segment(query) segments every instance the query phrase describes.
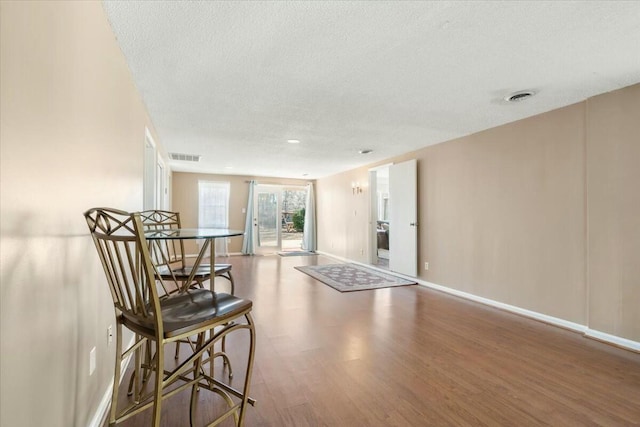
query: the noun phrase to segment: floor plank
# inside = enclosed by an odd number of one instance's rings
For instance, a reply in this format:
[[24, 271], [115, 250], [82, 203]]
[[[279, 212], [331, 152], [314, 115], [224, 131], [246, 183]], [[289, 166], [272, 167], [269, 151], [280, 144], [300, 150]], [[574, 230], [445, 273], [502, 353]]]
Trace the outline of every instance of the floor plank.
[[[246, 426], [497, 426], [576, 425], [625, 426], [640, 425], [640, 355], [585, 338], [575, 333], [419, 286], [412, 286], [346, 293], [341, 293], [296, 270], [293, 266], [336, 263], [333, 259], [326, 257], [224, 257], [223, 262], [231, 263], [236, 281], [236, 294], [253, 300], [258, 339], [251, 394], [259, 403], [248, 409]], [[185, 392], [170, 398], [163, 411], [163, 426], [188, 426], [189, 393]], [[205, 425], [208, 418], [225, 406], [205, 390], [199, 394], [198, 425]], [[232, 357], [241, 359], [246, 349], [242, 340], [233, 338], [228, 343]], [[143, 413], [121, 424], [126, 427], [149, 425], [149, 414]], [[236, 386], [242, 382], [241, 362], [234, 362]]]

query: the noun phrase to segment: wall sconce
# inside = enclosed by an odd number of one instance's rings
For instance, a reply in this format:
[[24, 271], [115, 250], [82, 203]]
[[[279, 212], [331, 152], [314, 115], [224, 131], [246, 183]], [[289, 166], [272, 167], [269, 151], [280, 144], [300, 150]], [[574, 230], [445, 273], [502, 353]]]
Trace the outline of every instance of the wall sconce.
[[351, 182], [352, 192], [354, 195], [362, 193], [363, 191], [362, 187], [359, 186], [361, 185], [357, 182]]

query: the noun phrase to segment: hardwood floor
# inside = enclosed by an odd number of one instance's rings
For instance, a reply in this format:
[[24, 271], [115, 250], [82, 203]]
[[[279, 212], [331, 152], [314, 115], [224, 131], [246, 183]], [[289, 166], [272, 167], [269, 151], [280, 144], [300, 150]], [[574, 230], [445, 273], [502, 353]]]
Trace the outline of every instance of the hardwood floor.
[[[538, 426], [621, 426], [640, 425], [640, 355], [585, 338], [578, 334], [418, 286], [412, 286], [346, 293], [341, 293], [292, 268], [299, 265], [334, 263], [329, 257], [227, 257], [223, 261], [232, 263], [236, 284], [236, 294], [253, 300], [258, 341], [251, 394], [259, 403], [248, 408], [246, 426]], [[183, 392], [164, 402], [163, 426], [188, 426], [189, 392]], [[213, 394], [201, 390], [198, 415], [204, 426], [213, 412], [222, 410], [222, 405]], [[227, 344], [236, 359], [246, 352], [243, 339], [233, 339]], [[125, 426], [149, 425], [149, 416], [141, 414], [120, 425]], [[235, 363], [235, 385], [242, 381], [241, 360]]]

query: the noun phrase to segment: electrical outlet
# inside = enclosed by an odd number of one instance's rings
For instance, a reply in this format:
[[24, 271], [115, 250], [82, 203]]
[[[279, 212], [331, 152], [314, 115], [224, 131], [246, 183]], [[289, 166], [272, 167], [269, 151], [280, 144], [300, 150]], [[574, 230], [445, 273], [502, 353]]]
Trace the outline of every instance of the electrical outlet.
[[89, 357], [89, 375], [91, 376], [94, 372], [96, 368], [96, 347], [93, 347], [90, 352]]
[[110, 345], [113, 341], [113, 330], [112, 325], [109, 325], [107, 331], [108, 345]]
[[424, 268], [425, 270], [429, 270], [429, 262], [425, 262], [424, 264]]
[[360, 254], [363, 255], [364, 253], [364, 249], [361, 248], [360, 250]]

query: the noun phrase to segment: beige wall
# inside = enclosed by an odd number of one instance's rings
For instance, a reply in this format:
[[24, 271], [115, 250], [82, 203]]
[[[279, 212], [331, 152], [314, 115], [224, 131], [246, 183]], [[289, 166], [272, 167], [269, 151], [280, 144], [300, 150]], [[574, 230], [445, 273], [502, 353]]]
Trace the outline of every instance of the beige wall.
[[[203, 174], [174, 172], [172, 178], [173, 191], [172, 196], [172, 209], [180, 213], [182, 226], [186, 228], [198, 226], [198, 181], [221, 181], [230, 183], [229, 228], [234, 229], [244, 230], [245, 226], [246, 214], [241, 211], [247, 206], [249, 186], [248, 181], [255, 180], [259, 183], [300, 186], [306, 185], [309, 181], [291, 179], [271, 178], [264, 178], [252, 176]], [[241, 252], [243, 237], [234, 237], [229, 240], [229, 253], [237, 253]], [[197, 250], [194, 243], [185, 245], [185, 252], [196, 254]]]
[[[128, 210], [142, 209], [143, 150], [145, 126], [151, 126], [100, 2], [4, 2], [0, 2], [1, 171], [1, 381], [0, 426], [87, 426], [96, 412], [113, 376], [113, 348], [107, 348], [107, 326], [114, 323], [113, 308], [102, 270], [82, 213], [93, 206], [110, 206]], [[89, 352], [94, 345], [97, 350], [97, 369], [91, 377], [88, 373]]]
[[318, 249], [342, 257], [366, 263], [368, 259], [367, 238], [369, 219], [369, 195], [367, 189], [360, 194], [353, 194], [351, 182], [367, 183], [368, 179], [368, 170], [362, 168], [318, 180], [316, 186], [317, 231]]
[[423, 261], [430, 261], [430, 270], [424, 275], [426, 280], [466, 292], [581, 324], [585, 323], [584, 230], [584, 106], [580, 104], [479, 133], [425, 150], [422, 164], [421, 183], [423, 200], [420, 237]]
[[[96, 412], [113, 373], [112, 348], [107, 347], [106, 328], [114, 322], [110, 296], [81, 212], [93, 206], [111, 206], [129, 210], [141, 210], [144, 127], [151, 124], [99, 2], [4, 2], [0, 2], [0, 234], [0, 347], [0, 426], [86, 426]], [[636, 260], [640, 245], [638, 184], [640, 85], [556, 111], [402, 156], [394, 160], [417, 158], [419, 170], [420, 260], [429, 260], [432, 268], [419, 276], [426, 280], [590, 326], [602, 331], [640, 342], [638, 267]], [[367, 167], [317, 181], [320, 250], [365, 262], [368, 214], [367, 194], [352, 196], [350, 182], [367, 180]], [[198, 175], [175, 173], [173, 179], [173, 208], [181, 211], [186, 225], [196, 225]], [[243, 228], [248, 177], [201, 175], [205, 179], [228, 179], [232, 184], [232, 228]], [[89, 350], [97, 347], [97, 371], [88, 376]], [[235, 239], [230, 250], [239, 251], [240, 239]]]
[[640, 84], [626, 89], [595, 97], [587, 101], [587, 170], [588, 206], [589, 326], [594, 329], [640, 342], [640, 94]]
[[[414, 152], [378, 163], [398, 162], [412, 158], [418, 159], [419, 217], [419, 267], [429, 260], [430, 271], [419, 269], [419, 278], [429, 282], [590, 327], [619, 337], [640, 341], [640, 309], [639, 263], [635, 262], [640, 244], [640, 195], [636, 184], [640, 182], [639, 99], [640, 84], [577, 104]], [[318, 180], [317, 186], [319, 237], [319, 250], [363, 262], [369, 258], [360, 254], [360, 248], [367, 247], [368, 215], [359, 215], [368, 209], [368, 194], [353, 196], [350, 190], [350, 181], [366, 181], [368, 166]], [[587, 248], [590, 254], [590, 281], [587, 280]], [[587, 241], [587, 217], [590, 233]]]

